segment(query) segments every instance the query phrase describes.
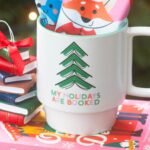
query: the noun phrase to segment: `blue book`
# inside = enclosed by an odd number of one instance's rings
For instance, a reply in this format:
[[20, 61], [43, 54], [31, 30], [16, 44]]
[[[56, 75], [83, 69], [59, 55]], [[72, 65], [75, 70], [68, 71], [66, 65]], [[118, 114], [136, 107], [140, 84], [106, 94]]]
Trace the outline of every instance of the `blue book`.
[[32, 73], [30, 74], [25, 74], [21, 76], [15, 76], [4, 72], [0, 71], [0, 81], [1, 81], [6, 84], [20, 82], [27, 81], [31, 81], [32, 79]]
[[35, 89], [33, 90], [28, 93], [24, 95], [20, 95], [22, 96], [16, 94], [12, 94], [4, 93], [0, 92], [0, 100], [7, 102], [11, 104], [16, 104], [21, 102], [27, 100], [36, 96], [36, 90]]

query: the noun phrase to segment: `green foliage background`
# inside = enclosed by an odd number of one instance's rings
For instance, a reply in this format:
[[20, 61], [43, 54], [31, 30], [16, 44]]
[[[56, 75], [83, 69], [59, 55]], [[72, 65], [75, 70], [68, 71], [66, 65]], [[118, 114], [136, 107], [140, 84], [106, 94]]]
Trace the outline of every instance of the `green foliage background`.
[[[0, 0], [0, 19], [6, 20], [12, 27], [14, 31], [17, 38], [23, 38], [27, 36], [31, 36], [32, 35], [36, 40], [36, 24], [35, 22], [31, 22], [28, 20], [28, 16], [29, 12], [34, 11], [36, 11], [36, 8], [34, 4], [34, 0]], [[150, 37], [139, 37], [134, 39], [134, 58], [133, 62], [134, 84], [138, 86], [146, 87], [150, 87]], [[129, 15], [129, 26], [150, 26], [150, 0], [134, 0], [134, 5], [133, 3], [132, 9]], [[7, 31], [5, 27], [1, 25], [0, 24], [0, 29], [6, 32], [7, 34]], [[34, 49], [36, 49], [35, 46]]]

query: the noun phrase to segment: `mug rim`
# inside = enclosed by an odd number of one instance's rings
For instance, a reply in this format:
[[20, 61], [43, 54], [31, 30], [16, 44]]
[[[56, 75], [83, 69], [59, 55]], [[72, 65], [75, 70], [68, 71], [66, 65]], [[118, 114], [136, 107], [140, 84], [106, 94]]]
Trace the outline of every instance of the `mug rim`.
[[124, 26], [115, 31], [114, 31], [110, 33], [106, 33], [98, 35], [81, 35], [83, 36], [79, 35], [72, 35], [60, 33], [53, 31], [50, 30], [41, 25], [40, 21], [40, 17], [38, 17], [37, 21], [37, 25], [38, 23], [41, 27], [42, 28], [46, 31], [47, 31], [52, 34], [55, 35], [67, 38], [67, 37], [70, 38], [76, 38], [87, 39], [92, 38], [105, 37], [114, 35], [123, 31], [126, 29], [127, 29], [128, 25], [128, 19], [127, 18], [122, 21], [125, 22]]

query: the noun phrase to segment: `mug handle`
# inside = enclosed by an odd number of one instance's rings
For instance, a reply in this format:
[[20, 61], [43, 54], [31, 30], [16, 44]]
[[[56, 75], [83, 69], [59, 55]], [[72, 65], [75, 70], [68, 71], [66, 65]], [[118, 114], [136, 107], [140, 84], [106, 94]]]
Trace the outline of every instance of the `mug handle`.
[[150, 88], [143, 88], [137, 87], [133, 85], [132, 72], [132, 70], [133, 66], [132, 68], [133, 52], [133, 38], [137, 36], [150, 36], [150, 27], [129, 27], [127, 30], [127, 48], [126, 46], [127, 50], [127, 70], [128, 74], [127, 79], [128, 77], [127, 82], [128, 82], [127, 85], [127, 94], [129, 95], [141, 97], [150, 97]]

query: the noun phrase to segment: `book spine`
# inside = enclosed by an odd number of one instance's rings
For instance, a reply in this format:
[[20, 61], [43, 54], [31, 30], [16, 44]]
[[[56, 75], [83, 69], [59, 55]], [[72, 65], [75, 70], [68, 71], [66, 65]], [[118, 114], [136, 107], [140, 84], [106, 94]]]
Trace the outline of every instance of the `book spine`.
[[24, 116], [13, 113], [8, 112], [4, 111], [0, 111], [0, 121], [9, 123], [18, 125], [23, 126], [24, 124]]
[[28, 107], [28, 115], [29, 115], [37, 108], [42, 104], [37, 100], [37, 102], [35, 104]]
[[14, 64], [13, 64], [9, 62], [5, 59], [0, 56], [0, 71], [3, 71], [8, 73], [17, 75], [17, 70]]
[[7, 50], [5, 49], [4, 49], [0, 51], [0, 56], [1, 56], [5, 59], [10, 62], [12, 62], [12, 61], [9, 55]]
[[16, 104], [15, 103], [16, 96], [14, 94], [14, 98], [13, 96], [10, 96], [10, 94], [4, 93], [0, 93], [0, 99], [12, 104]]
[[5, 78], [3, 74], [0, 73], [0, 81], [4, 82]]

